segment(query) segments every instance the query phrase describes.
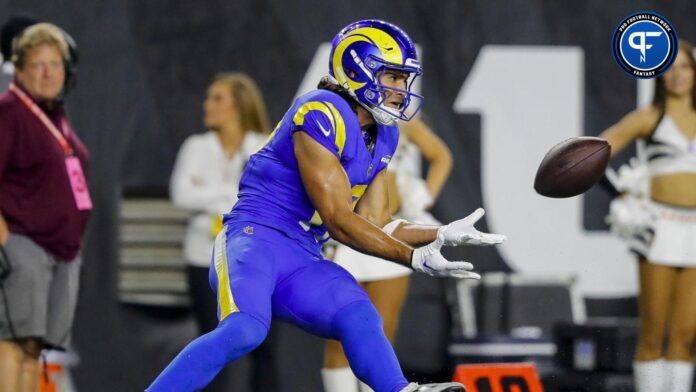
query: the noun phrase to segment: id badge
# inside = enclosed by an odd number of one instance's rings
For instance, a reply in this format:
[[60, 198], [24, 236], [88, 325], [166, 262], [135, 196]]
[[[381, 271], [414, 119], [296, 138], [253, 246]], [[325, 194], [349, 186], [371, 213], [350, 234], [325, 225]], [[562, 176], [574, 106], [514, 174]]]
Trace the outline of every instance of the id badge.
[[87, 185], [79, 159], [74, 156], [69, 156], [65, 158], [65, 163], [73, 194], [78, 210], [84, 211], [85, 210], [92, 210], [92, 203]]

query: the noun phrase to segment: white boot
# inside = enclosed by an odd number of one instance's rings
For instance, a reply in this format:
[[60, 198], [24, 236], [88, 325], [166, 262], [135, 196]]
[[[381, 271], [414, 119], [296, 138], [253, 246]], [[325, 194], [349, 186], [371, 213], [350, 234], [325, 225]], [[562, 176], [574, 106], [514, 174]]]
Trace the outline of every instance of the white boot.
[[321, 369], [322, 380], [325, 392], [360, 392], [358, 388], [358, 380], [354, 375], [350, 367], [343, 367], [339, 368], [325, 368]]
[[660, 360], [634, 362], [633, 367], [636, 392], [673, 392], [665, 389], [666, 384], [665, 363], [664, 359], [658, 359]]
[[682, 361], [665, 361], [665, 371], [668, 387], [664, 391], [675, 392], [692, 392], [692, 385], [694, 370], [694, 365], [692, 362]]

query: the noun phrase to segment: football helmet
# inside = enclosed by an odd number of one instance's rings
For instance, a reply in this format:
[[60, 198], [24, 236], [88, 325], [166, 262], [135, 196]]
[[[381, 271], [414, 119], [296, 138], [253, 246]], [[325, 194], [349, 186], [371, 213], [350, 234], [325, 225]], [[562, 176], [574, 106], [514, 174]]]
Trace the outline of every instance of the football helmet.
[[[333, 39], [329, 62], [330, 75], [357, 100], [360, 105], [370, 112], [378, 123], [390, 125], [398, 119], [408, 121], [413, 118], [422, 105], [423, 97], [412, 92], [413, 82], [422, 72], [414, 44], [410, 38], [401, 28], [384, 21], [372, 19], [353, 22], [341, 30]], [[408, 75], [404, 89], [387, 86], [381, 83], [381, 76], [390, 70]], [[404, 97], [398, 108], [387, 106], [386, 101], [391, 94], [400, 94]]]

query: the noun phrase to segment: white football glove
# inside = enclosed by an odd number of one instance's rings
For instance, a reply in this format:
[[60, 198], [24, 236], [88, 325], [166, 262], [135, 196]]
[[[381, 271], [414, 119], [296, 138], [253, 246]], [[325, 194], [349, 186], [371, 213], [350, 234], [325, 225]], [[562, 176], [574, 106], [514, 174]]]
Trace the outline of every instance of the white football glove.
[[484, 246], [498, 244], [506, 240], [507, 236], [499, 234], [484, 233], [477, 230], [474, 225], [485, 213], [484, 208], [479, 208], [470, 215], [462, 219], [453, 222], [438, 229], [437, 237], [443, 239], [443, 245], [448, 246], [473, 245], [482, 245]]
[[449, 261], [442, 256], [440, 250], [444, 242], [442, 238], [438, 237], [435, 241], [423, 247], [414, 249], [412, 256], [411, 267], [417, 271], [425, 273], [431, 276], [440, 277], [450, 277], [461, 278], [480, 279], [480, 275], [470, 271], [474, 268], [471, 263], [460, 261]]

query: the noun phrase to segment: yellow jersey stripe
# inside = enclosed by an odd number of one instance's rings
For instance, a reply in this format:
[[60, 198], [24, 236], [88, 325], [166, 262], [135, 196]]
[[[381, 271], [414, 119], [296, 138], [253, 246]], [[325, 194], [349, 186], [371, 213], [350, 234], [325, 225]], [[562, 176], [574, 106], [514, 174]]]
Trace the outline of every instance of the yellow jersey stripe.
[[217, 276], [217, 289], [218, 303], [220, 310], [220, 322], [228, 316], [233, 313], [238, 312], [239, 310], [234, 300], [229, 280], [227, 259], [226, 252], [226, 228], [224, 228], [218, 235], [215, 242], [215, 254], [214, 258], [215, 272]]
[[346, 135], [345, 124], [343, 119], [339, 112], [332, 103], [326, 101], [326, 104], [329, 108], [332, 113], [335, 120], [336, 129], [336, 136], [335, 143], [339, 150], [339, 156], [342, 155], [346, 140]]
[[311, 101], [304, 104], [298, 109], [293, 118], [293, 122], [296, 126], [300, 126], [304, 125], [304, 118], [310, 111], [317, 110], [323, 113], [331, 120], [335, 134], [335, 143], [339, 151], [339, 157], [342, 153], [345, 145], [346, 138], [345, 127], [345, 122], [337, 109], [329, 102]]

